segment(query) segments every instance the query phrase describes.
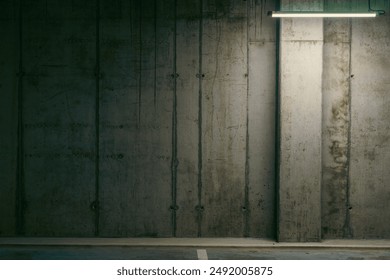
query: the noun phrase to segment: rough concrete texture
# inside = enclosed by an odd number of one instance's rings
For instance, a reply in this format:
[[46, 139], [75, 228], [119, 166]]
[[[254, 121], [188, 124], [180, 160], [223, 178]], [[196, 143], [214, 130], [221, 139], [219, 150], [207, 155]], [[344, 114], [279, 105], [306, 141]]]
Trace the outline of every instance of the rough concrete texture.
[[[202, 80], [202, 126], [203, 130], [202, 141], [202, 206], [206, 210], [201, 213], [203, 236], [220, 236], [227, 233], [231, 236], [274, 236], [274, 221], [268, 218], [274, 215], [274, 124], [275, 61], [271, 55], [275, 53], [275, 23], [265, 17], [267, 9], [272, 9], [275, 4], [271, 1], [266, 6], [266, 1], [233, 1], [228, 5], [222, 5], [222, 1], [209, 1], [203, 8], [203, 24], [202, 71], [205, 75]], [[260, 69], [266, 69], [266, 74], [259, 79], [258, 74]]]
[[390, 49], [390, 15], [388, 14], [375, 20], [352, 20], [351, 75], [351, 122], [350, 183], [350, 225], [353, 238], [373, 238], [390, 237], [390, 229], [388, 221], [390, 220], [390, 190], [389, 186], [390, 176], [388, 169], [390, 161], [390, 94], [390, 85], [389, 81], [390, 73], [390, 59], [389, 55]]
[[[173, 157], [172, 137], [173, 131], [172, 115], [175, 109], [174, 104], [175, 84], [173, 19], [174, 15], [173, 1], [156, 2], [150, 1], [135, 1], [127, 2], [116, 1], [112, 2], [102, 2], [100, 18], [100, 67], [102, 74], [100, 85], [100, 140], [99, 191], [100, 210], [99, 236], [142, 236], [159, 237], [172, 235], [171, 219], [172, 209], [171, 191], [172, 179], [171, 168]], [[158, 23], [155, 16], [158, 11]]]
[[322, 84], [323, 24], [322, 19], [283, 19], [281, 23], [280, 46], [280, 69], [279, 76], [280, 98], [280, 138], [279, 187], [278, 240], [283, 241], [315, 241], [320, 239], [321, 225], [321, 205], [320, 201], [321, 187], [321, 132]]
[[15, 235], [15, 230], [16, 222], [15, 218], [17, 175], [18, 137], [17, 139], [18, 127], [18, 95], [19, 89], [18, 85], [19, 61], [18, 42], [19, 38], [18, 27], [18, 21], [16, 15], [17, 10], [12, 3], [5, 3], [1, 6], [0, 17], [0, 35], [2, 39], [0, 43], [0, 211], [1, 215], [0, 222], [0, 236]]
[[203, 37], [202, 32], [203, 25], [201, 21], [202, 15], [202, 7], [200, 1], [185, 0], [187, 1], [177, 1], [177, 34], [176, 41], [178, 48], [176, 49], [177, 73], [180, 73], [177, 84], [177, 142], [178, 160], [179, 164], [177, 168], [177, 204], [180, 208], [177, 212], [177, 236], [187, 236], [195, 237], [201, 234], [201, 227], [200, 223], [201, 211], [200, 205], [202, 200], [199, 192], [201, 188], [201, 173], [202, 167], [200, 154], [201, 150], [202, 125], [201, 104], [202, 69], [201, 41]]
[[[284, 169], [296, 169], [319, 161], [319, 155], [313, 156], [310, 160], [290, 158], [290, 149], [296, 150], [299, 144], [287, 145], [292, 140], [283, 136], [284, 128], [291, 124], [290, 117], [286, 112], [284, 104], [291, 108], [305, 91], [287, 86], [289, 92], [296, 97], [288, 103], [283, 96], [285, 83], [284, 70], [292, 60], [297, 65], [297, 61], [290, 57], [283, 57], [284, 53], [293, 56], [295, 50], [283, 51], [285, 35], [302, 39], [302, 35], [292, 29], [287, 30], [287, 34], [281, 34], [281, 118], [281, 145], [279, 193], [279, 232], [281, 240], [286, 229], [291, 234], [297, 234], [296, 227], [285, 228], [283, 221], [297, 224], [307, 217], [304, 212], [309, 211], [312, 217], [318, 215], [317, 211], [321, 205], [321, 217], [317, 216], [317, 221], [321, 221], [322, 238], [389, 238], [388, 220], [390, 212], [388, 208], [389, 192], [387, 187], [388, 175], [384, 167], [389, 162], [387, 141], [388, 129], [387, 101], [389, 69], [387, 54], [389, 45], [389, 23], [388, 14], [372, 20], [358, 19], [351, 20], [329, 19], [324, 20], [324, 42], [322, 59], [311, 57], [311, 63], [306, 66], [312, 71], [322, 60], [323, 66], [322, 82], [322, 107], [317, 108], [317, 118], [322, 110], [322, 143], [310, 141], [310, 145], [322, 146], [322, 169], [321, 204], [316, 195], [310, 198], [311, 207], [307, 207], [305, 193], [299, 193], [295, 190], [304, 184], [299, 183], [308, 174], [301, 170], [293, 176], [295, 182], [288, 187], [285, 180], [291, 177]], [[337, 5], [346, 9], [344, 1], [333, 1], [324, 8], [331, 10], [338, 10]], [[367, 8], [367, 3], [355, 2], [350, 5], [352, 10], [361, 11]], [[312, 83], [313, 72], [304, 74], [306, 78], [304, 90], [308, 89]], [[388, 9], [390, 5], [375, 0], [374, 7], [380, 9]], [[316, 180], [315, 183], [306, 188], [312, 196], [318, 189]], [[315, 28], [314, 24], [308, 25], [303, 29], [306, 37]], [[287, 205], [283, 199], [292, 197], [296, 205]], [[308, 113], [306, 108], [298, 114], [301, 119]], [[294, 213], [293, 217], [286, 217], [286, 213]], [[318, 34], [322, 33], [322, 28], [318, 26]], [[302, 105], [310, 101], [302, 100]], [[291, 187], [295, 188], [291, 197]], [[316, 102], [311, 95], [311, 102]], [[292, 75], [298, 75], [296, 70]], [[296, 126], [292, 131], [297, 132]]]
[[22, 66], [25, 73], [23, 80], [22, 103], [19, 108], [22, 112], [23, 178], [21, 187], [23, 191], [23, 224], [21, 232], [27, 235], [62, 236], [91, 236], [94, 232], [94, 213], [90, 206], [95, 198], [95, 165], [96, 161], [95, 138], [95, 104], [96, 84], [95, 80], [96, 54], [95, 43], [96, 39], [94, 2], [86, 1], [75, 7], [63, 2], [59, 7], [56, 3], [41, 1], [23, 1], [21, 6], [22, 20]]
[[[1, 210], [8, 217], [1, 220], [0, 235], [13, 235], [17, 232], [29, 236], [146, 236], [153, 237], [176, 236], [239, 236], [274, 237], [274, 154], [275, 22], [266, 18], [267, 9], [272, 9], [276, 1], [220, 1], [175, 0], [117, 1], [90, 0], [81, 2], [70, 1], [14, 1], [1, 1], [2, 34], [7, 40], [1, 44], [2, 81], [1, 108], [1, 133], [5, 140], [1, 142]], [[264, 60], [261, 66], [268, 73], [263, 76], [248, 62], [253, 59]], [[21, 66], [26, 74], [19, 81], [14, 77], [19, 66], [18, 55], [20, 51], [22, 55]], [[21, 114], [22, 133], [17, 137], [17, 114]], [[22, 103], [17, 103], [18, 85], [24, 85], [20, 92]], [[18, 141], [22, 156], [16, 162]], [[15, 41], [21, 34], [22, 42]]]
[[204, 236], [218, 236], [223, 232], [227, 232], [229, 236], [238, 236], [243, 235], [245, 210], [243, 211], [245, 195], [245, 168], [247, 93], [247, 56], [246, 3], [236, 0], [223, 7], [219, 1], [205, 3], [204, 12], [208, 15], [204, 19], [203, 58], [203, 71], [205, 75], [202, 85], [203, 96], [202, 101], [202, 108], [204, 113], [202, 119], [203, 124], [202, 151], [203, 155], [202, 182], [202, 203], [205, 209], [202, 215], [202, 227], [205, 231]]
[[[386, 238], [390, 237], [387, 222], [390, 212], [389, 206], [388, 173], [385, 167], [389, 161], [389, 150], [388, 99], [389, 85], [388, 80], [390, 69], [388, 61], [389, 41], [389, 17], [387, 14], [373, 20], [358, 19], [352, 20], [329, 20], [325, 22], [324, 46], [323, 117], [323, 175], [322, 198], [322, 238]], [[376, 2], [376, 8], [389, 9], [388, 4]]]
[[[373, 19], [336, 20], [283, 20], [277, 43], [277, 21], [266, 16], [267, 10], [275, 10], [277, 1], [253, 0], [142, 0], [125, 1], [117, 0], [56, 1], [8, 0], [0, 3], [0, 236], [16, 236], [193, 237], [242, 236], [276, 238], [287, 241], [314, 241], [323, 238], [390, 238], [389, 174], [386, 169], [390, 162], [389, 91], [390, 1], [372, 1], [373, 8], [387, 10], [386, 15]], [[325, 9], [362, 11], [367, 8], [367, 1], [335, 1], [325, 1]], [[281, 1], [283, 10], [320, 10], [323, 1], [306, 0], [290, 1]], [[275, 163], [276, 140], [280, 141], [279, 162]], [[280, 103], [275, 102], [277, 88], [280, 94]], [[277, 131], [275, 109], [280, 115]]]
[[335, 238], [350, 237], [348, 201], [349, 171], [349, 153], [350, 111], [350, 48], [351, 22], [347, 19], [325, 19], [324, 24], [323, 85], [323, 106], [322, 165], [322, 238]]
[[[269, 11], [275, 9], [275, 1], [262, 1], [261, 6], [256, 1], [250, 1], [248, 8], [248, 39], [249, 43], [248, 48], [248, 96], [247, 100], [248, 104], [247, 118], [247, 165], [246, 169], [247, 201], [249, 206], [247, 210], [247, 222], [245, 232], [245, 236], [260, 236], [275, 237], [276, 225], [276, 219], [271, 220], [266, 217], [275, 216], [275, 139], [276, 118], [275, 120], [276, 96], [276, 45], [276, 22], [271, 18], [264, 15]], [[259, 76], [257, 73], [263, 73]]]

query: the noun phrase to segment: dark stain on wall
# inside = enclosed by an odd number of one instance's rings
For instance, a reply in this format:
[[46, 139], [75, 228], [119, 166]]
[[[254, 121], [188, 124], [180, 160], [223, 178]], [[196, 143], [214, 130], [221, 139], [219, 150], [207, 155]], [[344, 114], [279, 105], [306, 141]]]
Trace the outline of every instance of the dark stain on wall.
[[[328, 212], [326, 219], [335, 219], [333, 217], [337, 217], [336, 219], [339, 219], [345, 216], [345, 202], [347, 201], [348, 191], [348, 169], [349, 165], [348, 152], [349, 115], [349, 101], [348, 96], [345, 96], [336, 103], [334, 103], [331, 109], [332, 113], [332, 117], [327, 128], [328, 136], [331, 141], [331, 145], [327, 147], [328, 151], [332, 156], [333, 162], [324, 168], [324, 173], [327, 178], [326, 184], [328, 199], [326, 200]], [[340, 236], [344, 235], [342, 228], [323, 227], [323, 235], [336, 236]]]

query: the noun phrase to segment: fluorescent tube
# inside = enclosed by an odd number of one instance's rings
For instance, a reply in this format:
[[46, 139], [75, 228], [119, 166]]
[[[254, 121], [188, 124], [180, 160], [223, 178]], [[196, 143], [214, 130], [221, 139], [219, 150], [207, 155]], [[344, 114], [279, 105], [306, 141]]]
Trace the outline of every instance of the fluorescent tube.
[[339, 13], [325, 12], [288, 12], [276, 11], [269, 12], [269, 16], [270, 15], [275, 18], [323, 18], [327, 17], [336, 18], [357, 18], [362, 17], [366, 18], [370, 17], [375, 17], [379, 14], [376, 12], [354, 13], [345, 13], [337, 12]]

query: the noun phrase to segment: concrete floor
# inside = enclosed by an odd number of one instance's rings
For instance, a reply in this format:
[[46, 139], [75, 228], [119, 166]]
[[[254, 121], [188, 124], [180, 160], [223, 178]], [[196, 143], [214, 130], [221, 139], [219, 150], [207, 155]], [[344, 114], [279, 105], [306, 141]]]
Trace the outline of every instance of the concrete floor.
[[268, 240], [233, 238], [213, 238], [191, 239], [186, 238], [174, 239], [170, 238], [164, 239], [122, 239], [94, 238], [90, 239], [70, 238], [0, 238], [0, 259], [5, 260], [53, 260], [125, 260], [190, 260], [206, 258], [212, 260], [230, 260], [234, 259], [241, 260], [322, 260], [390, 260], [390, 241], [384, 240], [357, 240], [353, 241], [347, 240], [333, 240], [316, 243], [278, 243]]

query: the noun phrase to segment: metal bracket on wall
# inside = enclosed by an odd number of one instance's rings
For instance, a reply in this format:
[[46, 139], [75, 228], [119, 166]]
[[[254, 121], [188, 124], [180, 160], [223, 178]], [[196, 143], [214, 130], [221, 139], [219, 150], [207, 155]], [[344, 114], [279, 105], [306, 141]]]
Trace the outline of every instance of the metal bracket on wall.
[[384, 10], [380, 10], [372, 9], [371, 4], [371, 0], [368, 0], [368, 8], [370, 12], [375, 12], [379, 15], [384, 15], [385, 13], [385, 11]]

